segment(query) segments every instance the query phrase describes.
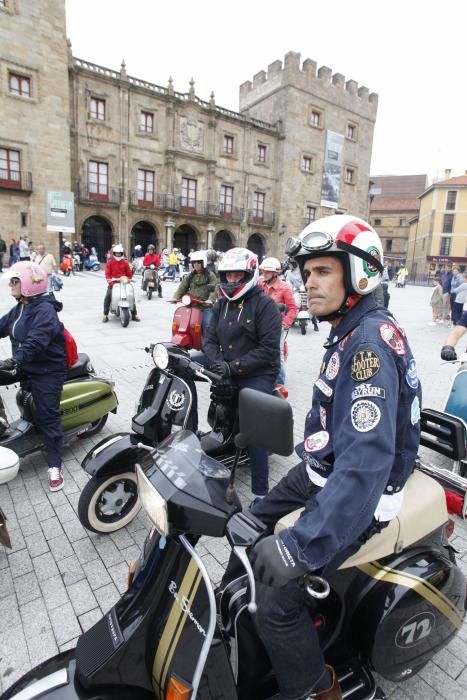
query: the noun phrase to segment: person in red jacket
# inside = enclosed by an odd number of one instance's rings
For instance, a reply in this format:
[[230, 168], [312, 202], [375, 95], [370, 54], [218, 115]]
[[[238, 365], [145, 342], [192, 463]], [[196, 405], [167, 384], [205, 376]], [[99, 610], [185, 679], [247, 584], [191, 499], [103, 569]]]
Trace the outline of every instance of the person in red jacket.
[[[157, 271], [159, 270], [161, 262], [161, 258], [160, 254], [156, 253], [156, 249], [154, 245], [150, 244], [147, 248], [147, 252], [143, 260], [143, 273], [142, 289], [146, 292], [147, 284], [147, 278], [146, 269], [153, 265], [156, 267]], [[155, 278], [157, 285], [159, 299], [162, 297], [162, 287], [159, 278], [158, 271]], [[155, 271], [149, 271], [152, 273]]]
[[290, 328], [297, 314], [297, 308], [291, 287], [284, 281], [279, 276], [281, 269], [280, 261], [276, 258], [272, 257], [266, 257], [259, 266], [261, 276], [258, 283], [266, 295], [271, 297], [277, 304], [285, 304], [288, 313], [281, 312], [283, 328], [287, 329]]
[[[108, 322], [108, 316], [110, 309], [112, 291], [112, 287], [115, 283], [115, 280], [119, 280], [123, 277], [130, 279], [132, 278], [132, 271], [130, 266], [124, 255], [124, 250], [122, 244], [115, 244], [112, 249], [112, 255], [107, 261], [105, 269], [105, 275], [108, 285], [104, 301], [104, 308], [103, 323]], [[141, 321], [137, 314], [136, 305], [135, 303], [132, 310], [132, 320], [137, 321]]]

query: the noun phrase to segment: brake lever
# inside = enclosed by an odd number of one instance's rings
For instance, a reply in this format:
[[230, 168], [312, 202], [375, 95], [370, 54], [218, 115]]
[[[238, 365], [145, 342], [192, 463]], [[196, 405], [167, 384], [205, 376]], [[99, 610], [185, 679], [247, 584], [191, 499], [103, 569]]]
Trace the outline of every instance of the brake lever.
[[233, 550], [234, 554], [239, 558], [245, 569], [248, 579], [250, 586], [250, 591], [251, 597], [247, 607], [250, 614], [254, 614], [257, 612], [256, 595], [256, 588], [254, 576], [253, 572], [245, 547], [235, 546], [234, 545]]

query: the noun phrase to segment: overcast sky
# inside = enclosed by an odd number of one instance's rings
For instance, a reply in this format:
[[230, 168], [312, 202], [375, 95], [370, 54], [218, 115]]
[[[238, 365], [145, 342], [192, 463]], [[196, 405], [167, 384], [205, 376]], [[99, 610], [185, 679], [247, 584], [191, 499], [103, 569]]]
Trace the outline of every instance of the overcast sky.
[[380, 96], [373, 148], [371, 174], [427, 174], [430, 180], [444, 177], [444, 170], [449, 167], [454, 175], [463, 175], [467, 168], [467, 70], [466, 33], [467, 3], [463, 0], [445, 0], [436, 6], [423, 0], [332, 0], [326, 3], [303, 0], [237, 0], [228, 4], [218, 0], [132, 0], [128, 3], [114, 0], [67, 0], [67, 35], [72, 42], [73, 55], [118, 71], [124, 58], [128, 74], [164, 86], [172, 75], [176, 92], [188, 92], [190, 77], [194, 78], [196, 95], [206, 101], [213, 90], [217, 105], [238, 111], [238, 86], [291, 50], [300, 53], [302, 61], [309, 58], [364, 85]]

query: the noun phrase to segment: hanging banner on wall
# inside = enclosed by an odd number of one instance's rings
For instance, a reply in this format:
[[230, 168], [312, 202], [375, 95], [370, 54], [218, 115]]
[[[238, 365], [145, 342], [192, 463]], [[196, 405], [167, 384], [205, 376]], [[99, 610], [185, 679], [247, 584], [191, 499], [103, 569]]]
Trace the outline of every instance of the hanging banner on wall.
[[56, 232], [71, 233], [75, 233], [74, 206], [74, 192], [69, 192], [47, 191], [47, 230]]
[[320, 206], [336, 209], [338, 204], [342, 163], [342, 158], [344, 139], [343, 135], [331, 131], [327, 131], [325, 158], [323, 170], [321, 198], [320, 202]]

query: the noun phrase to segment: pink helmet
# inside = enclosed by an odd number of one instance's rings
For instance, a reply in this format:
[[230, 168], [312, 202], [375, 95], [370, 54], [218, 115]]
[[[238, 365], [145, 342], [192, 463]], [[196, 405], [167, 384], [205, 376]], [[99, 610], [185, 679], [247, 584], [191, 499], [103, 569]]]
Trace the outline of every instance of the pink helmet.
[[9, 270], [9, 279], [19, 279], [21, 284], [21, 294], [25, 297], [31, 297], [41, 295], [47, 291], [48, 279], [47, 272], [39, 265], [31, 261], [21, 261], [14, 264]]

